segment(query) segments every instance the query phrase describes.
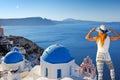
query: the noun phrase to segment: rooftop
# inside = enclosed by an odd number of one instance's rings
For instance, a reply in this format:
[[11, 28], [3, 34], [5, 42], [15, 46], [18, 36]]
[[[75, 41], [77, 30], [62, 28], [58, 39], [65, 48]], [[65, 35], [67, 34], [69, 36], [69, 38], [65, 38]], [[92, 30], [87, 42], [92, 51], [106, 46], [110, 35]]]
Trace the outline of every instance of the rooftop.
[[70, 54], [68, 50], [69, 49], [67, 49], [63, 46], [59, 44], [55, 44], [50, 46], [43, 52], [43, 54], [40, 59], [47, 62], [54, 64], [62, 63], [66, 63], [72, 60], [73, 60], [73, 59]]

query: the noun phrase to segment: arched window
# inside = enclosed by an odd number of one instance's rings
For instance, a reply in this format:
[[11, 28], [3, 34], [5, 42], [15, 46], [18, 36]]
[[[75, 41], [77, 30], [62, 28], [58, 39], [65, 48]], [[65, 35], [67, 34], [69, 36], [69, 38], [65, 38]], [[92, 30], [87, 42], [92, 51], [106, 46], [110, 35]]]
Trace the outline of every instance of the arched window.
[[89, 73], [91, 73], [91, 69], [89, 67]]
[[44, 76], [48, 77], [48, 68], [46, 68], [46, 75]]

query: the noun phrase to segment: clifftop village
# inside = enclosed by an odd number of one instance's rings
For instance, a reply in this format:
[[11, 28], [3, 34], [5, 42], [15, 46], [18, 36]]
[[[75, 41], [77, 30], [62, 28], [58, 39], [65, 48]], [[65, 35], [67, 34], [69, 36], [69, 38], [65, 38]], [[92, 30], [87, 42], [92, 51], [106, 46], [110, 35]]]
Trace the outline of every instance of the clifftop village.
[[54, 44], [50, 46], [44, 50], [31, 41], [22, 37], [14, 36], [5, 36], [4, 34], [4, 30], [1, 26], [0, 29], [0, 80], [96, 80], [97, 78], [96, 72], [96, 68], [92, 62], [92, 59], [88, 56], [85, 58], [84, 58], [83, 62], [79, 65], [76, 64], [74, 59], [69, 52], [69, 50], [62, 45], [60, 44]]

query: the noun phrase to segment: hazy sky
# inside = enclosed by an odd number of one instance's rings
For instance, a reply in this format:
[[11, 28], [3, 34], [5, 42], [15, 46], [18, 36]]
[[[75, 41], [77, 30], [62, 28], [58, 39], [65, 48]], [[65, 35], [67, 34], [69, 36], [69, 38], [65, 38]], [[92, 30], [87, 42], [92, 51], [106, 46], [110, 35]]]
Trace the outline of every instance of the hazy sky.
[[120, 21], [120, 0], [0, 0], [0, 18], [16, 18], [33, 17], [41, 17], [56, 20], [62, 20], [66, 18], [72, 18], [84, 20], [102, 21]]

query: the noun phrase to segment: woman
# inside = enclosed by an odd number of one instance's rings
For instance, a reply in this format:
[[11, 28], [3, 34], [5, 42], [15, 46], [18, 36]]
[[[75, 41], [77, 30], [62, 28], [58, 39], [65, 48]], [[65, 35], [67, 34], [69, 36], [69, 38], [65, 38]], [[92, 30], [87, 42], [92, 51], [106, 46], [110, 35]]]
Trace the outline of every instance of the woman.
[[[97, 45], [97, 51], [96, 60], [98, 75], [98, 80], [102, 80], [103, 78], [103, 64], [106, 63], [110, 70], [110, 72], [111, 80], [115, 80], [115, 74], [113, 64], [111, 58], [109, 54], [109, 49], [110, 41], [113, 40], [118, 40], [120, 36], [119, 35], [116, 31], [112, 29], [108, 30], [105, 26], [106, 25], [101, 25], [100, 27], [96, 29], [97, 28], [92, 28], [88, 33], [86, 36], [86, 39], [90, 41], [96, 41]], [[94, 32], [96, 30], [98, 33], [99, 34], [93, 37], [91, 37], [92, 32]], [[109, 36], [106, 34], [110, 32], [110, 31], [114, 33], [116, 36]]]

